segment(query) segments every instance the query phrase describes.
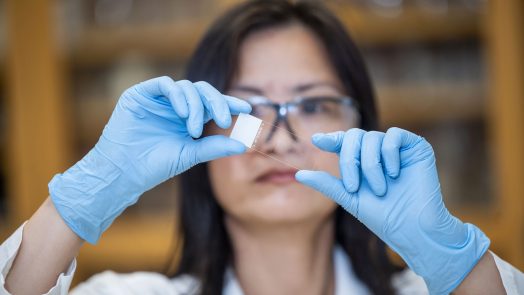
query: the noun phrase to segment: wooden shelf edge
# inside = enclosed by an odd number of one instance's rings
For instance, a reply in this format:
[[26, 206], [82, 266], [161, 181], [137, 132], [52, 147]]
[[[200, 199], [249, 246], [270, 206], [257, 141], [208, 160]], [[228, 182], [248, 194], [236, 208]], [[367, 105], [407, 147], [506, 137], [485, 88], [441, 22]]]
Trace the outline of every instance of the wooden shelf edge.
[[383, 126], [404, 125], [402, 126], [426, 124], [445, 121], [453, 121], [474, 120], [483, 118], [485, 114], [485, 95], [482, 89], [477, 84], [472, 82], [466, 83], [455, 83], [457, 82], [445, 83], [442, 82], [431, 85], [420, 85], [378, 86], [377, 91], [379, 116]]
[[175, 218], [171, 215], [163, 215], [138, 218], [127, 217], [116, 221], [106, 233], [102, 237], [98, 245], [94, 245], [86, 244], [82, 249], [79, 256], [79, 263], [86, 269], [90, 269], [104, 265], [110, 265], [120, 267], [124, 269], [143, 266], [148, 267], [161, 266], [166, 260], [169, 254], [171, 244], [174, 240], [176, 234], [175, 229]]
[[[117, 60], [125, 52], [136, 52], [157, 60], [184, 61], [189, 57], [200, 37], [206, 30], [213, 18], [210, 17], [164, 24], [110, 28], [90, 28], [77, 37], [78, 43], [74, 44], [68, 56], [70, 61], [76, 66], [90, 66], [104, 64]], [[478, 38], [481, 34], [482, 18], [480, 14], [464, 10], [450, 10], [449, 14], [439, 15], [423, 13], [419, 10], [410, 8], [404, 11], [403, 16], [399, 18], [392, 18], [382, 17], [372, 12], [347, 5], [332, 8], [353, 35], [358, 43], [363, 46], [378, 46], [408, 42], [438, 42], [468, 37]]]
[[438, 42], [454, 40], [466, 38], [477, 38], [481, 36], [483, 15], [479, 12], [475, 12], [465, 9], [450, 9], [447, 13], [441, 14], [431, 13], [412, 6], [403, 9], [402, 13], [400, 17], [387, 17], [381, 16], [367, 9], [351, 8], [341, 9], [335, 8], [333, 9], [361, 46], [379, 46], [411, 42]]

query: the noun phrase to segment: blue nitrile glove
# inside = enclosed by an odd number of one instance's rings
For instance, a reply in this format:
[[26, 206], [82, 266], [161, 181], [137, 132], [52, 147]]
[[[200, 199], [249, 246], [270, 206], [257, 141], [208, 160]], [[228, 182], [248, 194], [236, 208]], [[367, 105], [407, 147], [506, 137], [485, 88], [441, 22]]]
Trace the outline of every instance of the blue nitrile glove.
[[368, 132], [358, 129], [327, 134], [317, 134], [313, 136], [313, 143], [322, 150], [339, 154], [340, 169], [342, 180], [322, 171], [300, 171], [295, 175], [298, 181], [315, 189], [329, 197], [358, 219], [402, 257], [411, 269], [424, 278], [431, 294], [448, 294], [458, 286], [488, 249], [490, 242], [481, 230], [471, 224], [464, 223], [450, 214], [443, 203], [433, 150], [430, 144], [423, 138], [407, 131], [397, 128], [391, 128], [385, 134], [380, 132]]
[[124, 209], [136, 202], [141, 194], [170, 178], [185, 171], [199, 163], [230, 155], [239, 154], [245, 152], [245, 145], [221, 135], [217, 135], [194, 139], [201, 136], [204, 124], [212, 119], [220, 128], [228, 128], [232, 122], [231, 115], [241, 112], [249, 113], [252, 109], [247, 102], [221, 94], [207, 82], [174, 81], [166, 76], [137, 84], [124, 92], [120, 98], [111, 117], [95, 147], [81, 160], [63, 174], [57, 174], [49, 184], [50, 196], [59, 213], [71, 229], [82, 238], [91, 243], [96, 243], [102, 233]]

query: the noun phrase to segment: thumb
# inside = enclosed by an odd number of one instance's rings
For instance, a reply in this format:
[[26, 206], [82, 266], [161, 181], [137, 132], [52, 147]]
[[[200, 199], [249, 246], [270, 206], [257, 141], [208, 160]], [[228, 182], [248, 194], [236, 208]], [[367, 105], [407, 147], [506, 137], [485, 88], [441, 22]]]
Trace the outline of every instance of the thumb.
[[214, 135], [201, 138], [187, 143], [182, 150], [180, 157], [180, 162], [183, 165], [179, 165], [180, 169], [176, 173], [180, 173], [197, 164], [217, 159], [223, 157], [245, 153], [246, 149], [246, 146], [239, 142], [222, 135]]
[[342, 207], [354, 216], [358, 218], [358, 197], [354, 194], [347, 192], [341, 180], [323, 171], [317, 171], [301, 170], [296, 173], [295, 177], [297, 181], [318, 191], [331, 199]]

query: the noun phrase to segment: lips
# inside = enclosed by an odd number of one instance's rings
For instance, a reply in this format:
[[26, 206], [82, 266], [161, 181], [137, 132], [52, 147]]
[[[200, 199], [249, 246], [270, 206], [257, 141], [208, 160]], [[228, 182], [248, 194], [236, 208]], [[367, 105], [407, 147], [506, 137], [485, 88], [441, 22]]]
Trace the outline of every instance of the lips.
[[272, 169], [268, 171], [257, 177], [255, 181], [258, 183], [279, 184], [286, 184], [294, 182], [296, 182], [295, 175], [298, 170], [294, 169]]

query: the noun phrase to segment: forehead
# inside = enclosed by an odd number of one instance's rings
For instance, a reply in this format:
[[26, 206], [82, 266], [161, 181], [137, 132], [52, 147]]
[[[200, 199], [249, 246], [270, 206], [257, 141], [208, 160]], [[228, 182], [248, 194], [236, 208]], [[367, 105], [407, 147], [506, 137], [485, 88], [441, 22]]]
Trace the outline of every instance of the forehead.
[[343, 88], [328, 58], [327, 52], [324, 46], [310, 30], [299, 24], [290, 24], [284, 26], [268, 29], [253, 33], [246, 38], [240, 48], [239, 62], [236, 76], [233, 80], [232, 87], [240, 85], [259, 88], [267, 92], [290, 92], [297, 89], [300, 85], [309, 84], [330, 84], [337, 88]]

